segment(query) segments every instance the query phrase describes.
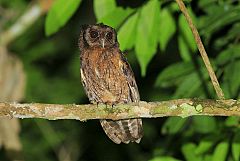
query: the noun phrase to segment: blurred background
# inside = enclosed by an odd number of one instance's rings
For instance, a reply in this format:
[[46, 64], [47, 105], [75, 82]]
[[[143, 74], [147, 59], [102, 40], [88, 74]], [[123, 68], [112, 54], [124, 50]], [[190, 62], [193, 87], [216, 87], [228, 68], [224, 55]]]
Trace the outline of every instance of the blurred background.
[[[13, 101], [25, 103], [37, 102], [42, 103], [71, 104], [82, 104], [89, 103], [80, 82], [78, 41], [81, 25], [98, 23], [102, 22], [113, 27], [117, 30], [121, 50], [125, 52], [135, 74], [142, 101], [158, 101], [182, 98], [202, 98], [217, 99], [207, 72], [203, 64], [191, 32], [175, 1], [171, 0], [85, 0], [10, 0], [0, 0], [0, 101]], [[85, 122], [70, 120], [47, 121], [42, 119], [0, 120], [0, 161], [20, 160], [25, 161], [125, 161], [176, 161], [180, 160], [195, 161], [240, 161], [240, 117], [207, 117], [199, 116], [187, 118], [174, 117], [150, 119], [144, 119], [144, 136], [140, 144], [116, 145], [107, 137], [101, 128], [98, 120], [92, 120]], [[236, 0], [205, 0], [193, 1], [184, 1], [193, 20], [197, 27], [226, 98], [240, 99], [240, 2]]]

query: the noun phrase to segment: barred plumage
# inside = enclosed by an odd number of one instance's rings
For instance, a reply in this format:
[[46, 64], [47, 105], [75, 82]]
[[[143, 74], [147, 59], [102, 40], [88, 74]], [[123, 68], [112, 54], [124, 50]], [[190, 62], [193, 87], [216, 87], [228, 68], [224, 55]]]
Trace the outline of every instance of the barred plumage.
[[[91, 103], [103, 103], [107, 104], [112, 105], [119, 103], [126, 103], [133, 102], [138, 103], [140, 99], [138, 90], [133, 73], [130, 66], [122, 53], [119, 49], [116, 33], [114, 29], [108, 26], [101, 24], [93, 25], [84, 26], [81, 31], [79, 42], [80, 53], [81, 73], [81, 80], [87, 95]], [[135, 142], [139, 143], [143, 134], [142, 123], [142, 119], [128, 119], [124, 120], [120, 120], [116, 121], [108, 120], [99, 120], [105, 132], [110, 139], [114, 142], [118, 144], [122, 142], [124, 143]]]

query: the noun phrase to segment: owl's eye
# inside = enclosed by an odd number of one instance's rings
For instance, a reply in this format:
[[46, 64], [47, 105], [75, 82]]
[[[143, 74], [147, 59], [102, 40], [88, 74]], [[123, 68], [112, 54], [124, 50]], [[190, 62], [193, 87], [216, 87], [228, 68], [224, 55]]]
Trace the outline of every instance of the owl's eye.
[[91, 38], [97, 38], [98, 36], [98, 32], [96, 31], [90, 31], [90, 34]]
[[106, 38], [109, 40], [111, 40], [113, 36], [113, 33], [112, 32], [108, 32], [106, 35]]

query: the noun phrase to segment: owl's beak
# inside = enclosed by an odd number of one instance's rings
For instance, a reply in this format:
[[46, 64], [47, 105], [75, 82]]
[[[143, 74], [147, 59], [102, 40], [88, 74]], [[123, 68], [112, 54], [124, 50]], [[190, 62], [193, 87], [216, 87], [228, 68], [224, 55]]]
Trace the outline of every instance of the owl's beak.
[[103, 38], [102, 40], [102, 44], [101, 44], [104, 49], [105, 44], [105, 40]]

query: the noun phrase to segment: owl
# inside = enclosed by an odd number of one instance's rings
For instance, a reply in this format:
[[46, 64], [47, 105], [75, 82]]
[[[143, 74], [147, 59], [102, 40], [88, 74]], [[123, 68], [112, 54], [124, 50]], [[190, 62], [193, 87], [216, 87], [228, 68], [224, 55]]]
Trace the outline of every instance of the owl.
[[[90, 25], [86, 25], [82, 26], [80, 34], [79, 42], [80, 54], [80, 70], [81, 80], [86, 93], [91, 103], [95, 104], [104, 103], [102, 104], [112, 105], [111, 108], [117, 108], [113, 106], [119, 103], [132, 103], [130, 102], [138, 103], [140, 99], [137, 85], [132, 70], [123, 53], [120, 51], [116, 31], [112, 28], [108, 26], [101, 23], [101, 24]], [[100, 123], [107, 136], [116, 144], [134, 142], [139, 143], [143, 135], [142, 120], [140, 119], [125, 119], [116, 121], [110, 120], [100, 120]]]

